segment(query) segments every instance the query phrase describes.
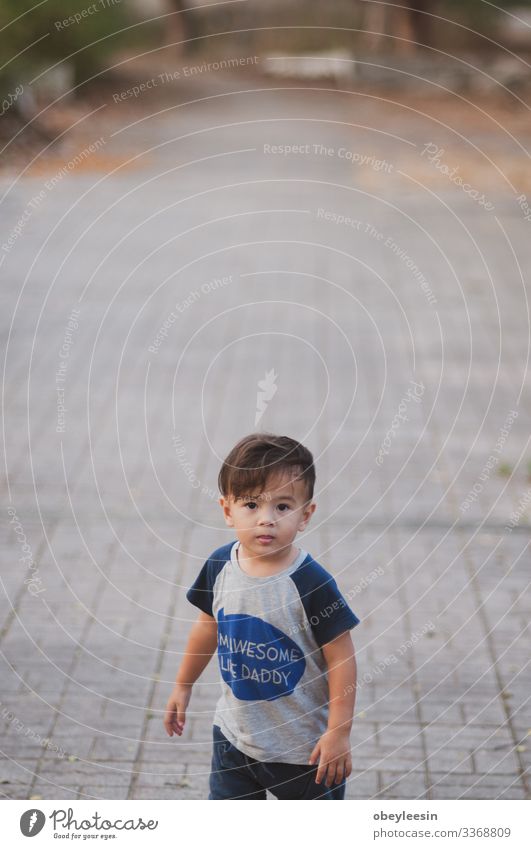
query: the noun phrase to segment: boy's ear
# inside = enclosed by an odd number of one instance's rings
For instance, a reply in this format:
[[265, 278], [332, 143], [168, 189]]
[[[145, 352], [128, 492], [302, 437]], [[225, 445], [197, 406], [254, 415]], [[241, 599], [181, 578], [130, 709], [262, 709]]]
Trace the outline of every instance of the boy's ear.
[[231, 514], [231, 508], [228, 500], [223, 496], [219, 498], [219, 503], [222, 508], [226, 524], [230, 527], [234, 527], [234, 522], [233, 518]]
[[304, 508], [301, 521], [299, 525], [298, 530], [303, 531], [315, 511], [317, 504], [312, 502], [312, 503], [308, 505]]

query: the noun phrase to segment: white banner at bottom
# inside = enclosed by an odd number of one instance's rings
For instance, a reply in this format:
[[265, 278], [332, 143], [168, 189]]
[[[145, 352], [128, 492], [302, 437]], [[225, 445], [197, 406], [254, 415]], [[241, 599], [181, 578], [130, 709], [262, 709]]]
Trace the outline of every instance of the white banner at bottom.
[[34, 848], [74, 844], [109, 845], [117, 847], [162, 845], [177, 847], [182, 840], [203, 847], [210, 839], [217, 849], [251, 846], [255, 849], [284, 849], [297, 841], [307, 840], [310, 845], [360, 847], [456, 847], [506, 847], [510, 849], [530, 849], [529, 802], [516, 800], [477, 800], [403, 801], [346, 800], [341, 805], [322, 806], [313, 801], [287, 801], [266, 817], [253, 809], [257, 801], [232, 801], [230, 805], [204, 800], [69, 801], [47, 800], [6, 800], [0, 806], [0, 821], [3, 845], [7, 847], [28, 846], [28, 841], [35, 838]]

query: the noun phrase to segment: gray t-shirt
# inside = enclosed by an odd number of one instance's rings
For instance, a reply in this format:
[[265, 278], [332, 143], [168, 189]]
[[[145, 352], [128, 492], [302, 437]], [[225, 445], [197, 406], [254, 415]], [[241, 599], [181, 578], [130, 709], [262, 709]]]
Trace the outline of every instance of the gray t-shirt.
[[305, 551], [301, 550], [296, 560], [279, 574], [265, 577], [252, 577], [241, 568], [237, 556], [239, 541], [220, 547], [208, 558], [186, 596], [190, 602], [218, 620], [218, 655], [222, 692], [216, 707], [214, 722], [231, 743], [248, 756], [260, 761], [306, 764], [317, 741], [327, 728], [328, 710], [327, 666], [321, 647], [360, 622], [347, 603], [332, 576]]

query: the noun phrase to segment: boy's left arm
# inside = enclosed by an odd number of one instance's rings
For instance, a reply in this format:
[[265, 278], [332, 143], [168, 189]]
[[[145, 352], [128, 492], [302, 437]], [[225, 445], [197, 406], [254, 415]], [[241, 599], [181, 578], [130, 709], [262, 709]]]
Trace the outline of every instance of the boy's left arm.
[[354, 649], [350, 632], [349, 630], [321, 647], [328, 667], [329, 706], [328, 725], [327, 731], [320, 738], [311, 755], [309, 764], [319, 763], [315, 783], [320, 783], [324, 779], [327, 787], [339, 782], [350, 775], [352, 767], [351, 756], [350, 736], [355, 704], [357, 670]]

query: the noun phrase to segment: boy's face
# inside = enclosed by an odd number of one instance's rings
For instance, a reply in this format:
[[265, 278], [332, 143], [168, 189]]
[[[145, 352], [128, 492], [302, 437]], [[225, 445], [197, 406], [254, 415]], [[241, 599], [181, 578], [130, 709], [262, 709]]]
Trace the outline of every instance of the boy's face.
[[294, 478], [289, 472], [272, 474], [267, 480], [264, 491], [250, 493], [246, 498], [222, 497], [218, 500], [222, 507], [227, 525], [235, 528], [238, 539], [245, 550], [252, 555], [275, 556], [291, 545], [297, 533], [305, 528], [316, 507], [316, 503], [307, 503], [307, 492], [305, 482]]

